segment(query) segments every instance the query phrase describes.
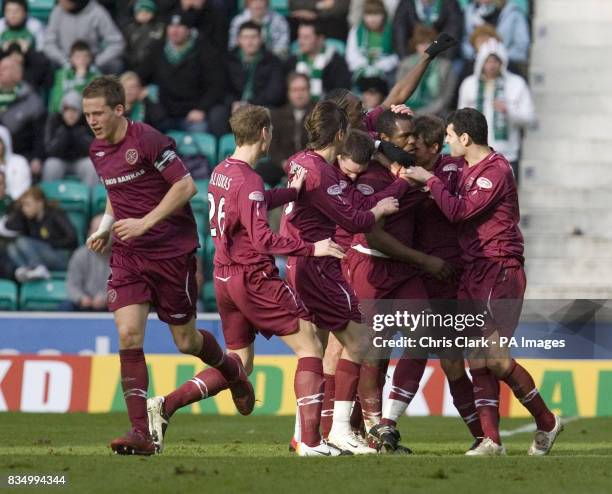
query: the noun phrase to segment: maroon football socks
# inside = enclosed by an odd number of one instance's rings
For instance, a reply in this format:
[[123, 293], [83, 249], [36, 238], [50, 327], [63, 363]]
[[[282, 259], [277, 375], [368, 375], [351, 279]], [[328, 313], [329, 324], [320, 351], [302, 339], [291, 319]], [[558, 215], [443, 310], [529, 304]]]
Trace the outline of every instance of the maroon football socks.
[[205, 330], [198, 330], [203, 338], [202, 348], [197, 356], [206, 364], [217, 369], [229, 383], [236, 381], [239, 377], [240, 373], [240, 369], [238, 361], [227, 357], [219, 345], [212, 333]]
[[228, 382], [218, 369], [209, 367], [198, 374], [175, 390], [164, 398], [164, 413], [166, 418], [170, 418], [178, 409], [206, 398], [214, 396], [223, 390], [228, 388]]
[[393, 375], [392, 385], [381, 423], [384, 425], [396, 426], [397, 421], [404, 412], [416, 394], [427, 363], [426, 359], [403, 358], [398, 362]]
[[321, 444], [321, 436], [319, 429], [323, 399], [323, 370], [321, 358], [313, 357], [303, 357], [298, 360], [297, 367], [294, 379], [294, 386], [299, 414], [301, 433], [301, 441], [307, 445], [313, 447]]
[[470, 370], [473, 380], [473, 386], [475, 407], [479, 417], [484, 437], [488, 437], [498, 444], [502, 444], [499, 433], [499, 398], [500, 394], [499, 387], [499, 382], [496, 376], [487, 368], [479, 368]]
[[358, 388], [358, 394], [361, 405], [362, 413], [366, 428], [366, 432], [380, 421], [382, 414], [382, 389], [385, 381], [380, 379], [381, 370], [379, 366], [373, 363], [368, 362], [364, 362], [361, 367]]
[[549, 432], [555, 427], [555, 417], [546, 405], [535, 385], [534, 381], [528, 371], [513, 359], [510, 367], [507, 373], [501, 378], [512, 390], [515, 396], [531, 414], [535, 419], [538, 429]]
[[146, 365], [145, 357], [142, 348], [121, 350], [119, 353], [120, 357], [121, 378], [123, 393], [127, 408], [129, 419], [133, 428], [148, 437], [149, 435], [147, 408], [148, 372]]
[[453, 381], [449, 381], [449, 386], [450, 392], [453, 398], [453, 402], [460, 415], [469, 429], [474, 438], [485, 437], [481, 426], [479, 417], [475, 407], [473, 385], [466, 373], [460, 378]]

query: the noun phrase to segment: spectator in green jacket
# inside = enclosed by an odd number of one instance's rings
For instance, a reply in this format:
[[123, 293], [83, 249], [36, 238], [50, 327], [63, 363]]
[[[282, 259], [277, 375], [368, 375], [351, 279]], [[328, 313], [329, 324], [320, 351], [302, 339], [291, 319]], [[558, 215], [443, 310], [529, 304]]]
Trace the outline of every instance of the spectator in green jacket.
[[61, 111], [61, 104], [63, 95], [71, 91], [75, 91], [81, 94], [86, 85], [101, 73], [93, 66], [93, 54], [88, 44], [84, 41], [78, 40], [73, 43], [70, 52], [70, 66], [59, 69], [55, 71], [54, 81], [49, 100], [49, 113], [56, 113]]

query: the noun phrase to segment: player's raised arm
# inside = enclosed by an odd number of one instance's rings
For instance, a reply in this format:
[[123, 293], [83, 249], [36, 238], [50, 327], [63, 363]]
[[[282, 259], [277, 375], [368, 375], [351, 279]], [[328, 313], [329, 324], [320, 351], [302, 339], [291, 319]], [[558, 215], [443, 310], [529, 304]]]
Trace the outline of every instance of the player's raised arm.
[[441, 33], [435, 41], [430, 45], [414, 67], [401, 79], [393, 86], [382, 104], [383, 107], [389, 108], [393, 105], [405, 103], [411, 96], [418, 86], [420, 81], [432, 60], [439, 54], [458, 43], [454, 38], [445, 33]]

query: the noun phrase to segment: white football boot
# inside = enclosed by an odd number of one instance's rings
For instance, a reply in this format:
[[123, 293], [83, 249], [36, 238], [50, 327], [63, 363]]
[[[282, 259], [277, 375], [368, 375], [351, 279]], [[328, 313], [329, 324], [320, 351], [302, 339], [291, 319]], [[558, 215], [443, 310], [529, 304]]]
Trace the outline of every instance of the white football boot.
[[346, 455], [347, 453], [324, 441], [323, 441], [318, 445], [313, 447], [301, 442], [297, 444], [296, 451], [300, 457], [328, 457]]
[[149, 428], [150, 433], [156, 448], [156, 453], [162, 453], [163, 447], [164, 436], [169, 423], [169, 421], [163, 414], [163, 410], [164, 396], [158, 396], [147, 399], [147, 408]]
[[486, 436], [479, 445], [473, 449], [468, 450], [465, 454], [467, 456], [497, 456], [506, 455], [506, 451], [504, 446], [496, 443], [491, 439]]
[[555, 416], [555, 427], [549, 432], [538, 430], [536, 431], [534, 439], [528, 451], [528, 455], [533, 456], [543, 456], [548, 454], [552, 448], [557, 436], [563, 431], [563, 427], [561, 419], [559, 416]]
[[350, 430], [345, 433], [334, 431], [332, 427], [327, 441], [340, 450], [348, 451], [354, 455], [377, 454], [377, 450], [373, 448], [369, 447], [368, 443], [361, 436], [357, 435], [354, 431]]

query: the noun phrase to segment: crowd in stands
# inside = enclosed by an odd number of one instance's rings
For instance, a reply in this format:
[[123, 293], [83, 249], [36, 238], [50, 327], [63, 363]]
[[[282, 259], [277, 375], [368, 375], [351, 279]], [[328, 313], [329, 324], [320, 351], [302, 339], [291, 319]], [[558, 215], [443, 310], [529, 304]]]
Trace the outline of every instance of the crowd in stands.
[[[98, 180], [87, 152], [93, 138], [82, 113], [81, 91], [98, 74], [118, 74], [126, 92], [126, 114], [132, 120], [145, 122], [176, 138], [178, 147], [196, 178], [205, 179], [218, 158], [230, 152], [228, 117], [239, 107], [250, 102], [271, 108], [275, 134], [269, 157], [256, 168], [270, 187], [283, 185], [285, 159], [307, 144], [303, 121], [313, 104], [335, 88], [348, 88], [361, 95], [365, 110], [378, 106], [397, 79], [406, 74], [441, 31], [455, 37], [460, 42], [431, 63], [415, 93], [405, 102], [417, 114], [434, 114], [444, 117], [457, 107], [474, 107], [486, 114], [491, 146], [504, 153], [517, 171], [523, 130], [536, 119], [528, 82], [532, 0], [57, 0], [34, 12], [28, 0], [3, 0], [0, 24], [0, 277], [20, 282], [66, 276], [68, 290], [63, 309], [92, 310], [104, 309], [105, 260], [81, 247], [85, 237], [68, 213], [42, 193], [44, 183], [70, 179], [87, 185], [93, 193]], [[90, 209], [86, 219], [95, 225], [97, 211]]]

